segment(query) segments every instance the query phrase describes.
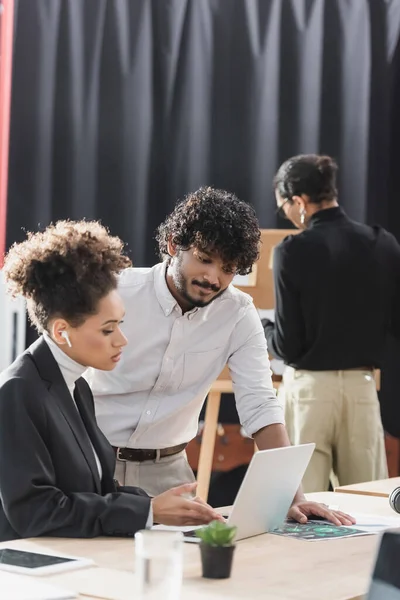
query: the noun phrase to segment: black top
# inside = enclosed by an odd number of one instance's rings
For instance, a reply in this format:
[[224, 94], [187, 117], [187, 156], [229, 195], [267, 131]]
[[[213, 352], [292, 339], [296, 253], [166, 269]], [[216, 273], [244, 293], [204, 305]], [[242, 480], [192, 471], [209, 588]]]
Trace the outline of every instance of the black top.
[[275, 305], [276, 309], [275, 324], [264, 322], [265, 333], [271, 354], [282, 359], [287, 364], [297, 369], [316, 370], [334, 370], [364, 367], [380, 367], [386, 334], [390, 331], [400, 338], [400, 302], [395, 306], [399, 288], [400, 268], [400, 248], [393, 235], [379, 227], [370, 227], [350, 220], [340, 207], [321, 210], [312, 216], [306, 230], [286, 238], [274, 249], [274, 261]]
[[[93, 399], [89, 386], [83, 378], [77, 380], [75, 390], [77, 410], [57, 363], [42, 337], [0, 375], [0, 541], [24, 537], [48, 536], [67, 537], [91, 537], [103, 535], [130, 536], [146, 526], [151, 500], [144, 491], [134, 487], [117, 487], [114, 480], [115, 458], [114, 451], [98, 427], [95, 419]], [[103, 473], [101, 482], [90, 440], [101, 463]]]

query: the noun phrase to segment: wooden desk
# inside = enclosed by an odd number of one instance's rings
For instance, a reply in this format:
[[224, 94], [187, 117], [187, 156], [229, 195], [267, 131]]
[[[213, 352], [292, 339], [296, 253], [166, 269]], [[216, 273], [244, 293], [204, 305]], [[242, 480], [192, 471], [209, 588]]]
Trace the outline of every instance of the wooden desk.
[[335, 492], [374, 496], [383, 497], [387, 498], [396, 487], [400, 487], [400, 476], [387, 479], [367, 482], [345, 486], [340, 486], [335, 488]]
[[[388, 517], [396, 517], [397, 515], [390, 506], [387, 498], [336, 492], [319, 492], [315, 493], [306, 494], [307, 498], [315, 501], [338, 506], [340, 510], [350, 513], [356, 512], [359, 513], [370, 514]], [[399, 520], [400, 523], [400, 516], [398, 516]]]
[[[214, 581], [202, 579], [199, 550], [195, 545], [185, 544], [184, 549], [185, 564], [182, 600], [218, 600], [251, 598], [255, 600], [347, 600], [361, 599], [367, 589], [379, 539], [378, 535], [316, 542], [304, 542], [267, 534], [238, 542], [235, 554], [232, 577], [227, 580]], [[117, 600], [129, 600], [134, 597], [132, 587], [134, 583], [134, 542], [130, 539], [98, 538], [91, 540], [45, 538], [22, 540], [0, 544], [21, 549], [49, 550], [83, 556], [94, 559], [98, 567], [52, 576], [48, 581], [87, 593], [80, 597], [84, 600], [102, 597], [90, 595], [90, 578], [101, 589], [107, 578], [116, 586], [125, 587], [126, 595], [120, 595]], [[387, 516], [395, 516], [385, 498], [325, 492], [307, 495], [310, 499], [338, 505], [340, 509], [349, 512], [354, 511]]]

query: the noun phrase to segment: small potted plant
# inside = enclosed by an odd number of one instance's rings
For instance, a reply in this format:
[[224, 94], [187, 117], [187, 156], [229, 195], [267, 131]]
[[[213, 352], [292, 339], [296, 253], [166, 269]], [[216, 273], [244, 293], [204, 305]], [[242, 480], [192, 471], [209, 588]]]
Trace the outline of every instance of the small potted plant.
[[236, 546], [233, 543], [237, 528], [226, 523], [218, 521], [212, 521], [208, 526], [197, 530], [196, 535], [201, 538], [200, 546], [202, 563], [203, 577], [215, 579], [228, 578], [230, 577], [234, 551]]

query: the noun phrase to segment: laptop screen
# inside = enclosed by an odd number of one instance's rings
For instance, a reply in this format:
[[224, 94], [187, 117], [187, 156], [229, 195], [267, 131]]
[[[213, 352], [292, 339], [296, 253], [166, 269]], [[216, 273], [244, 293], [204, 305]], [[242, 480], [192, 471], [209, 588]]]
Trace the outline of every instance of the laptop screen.
[[399, 568], [400, 560], [400, 534], [392, 532], [385, 532], [382, 537], [381, 544], [378, 553], [367, 600], [400, 600], [400, 572]]

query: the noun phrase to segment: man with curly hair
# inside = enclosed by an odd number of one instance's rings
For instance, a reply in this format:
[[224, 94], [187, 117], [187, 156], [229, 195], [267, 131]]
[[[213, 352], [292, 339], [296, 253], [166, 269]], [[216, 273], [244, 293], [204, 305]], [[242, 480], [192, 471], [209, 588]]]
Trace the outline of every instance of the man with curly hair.
[[[261, 322], [251, 297], [232, 286], [233, 275], [249, 273], [259, 254], [260, 232], [254, 209], [231, 193], [206, 186], [185, 197], [158, 229], [157, 239], [163, 261], [152, 268], [126, 269], [120, 276], [119, 291], [125, 303], [126, 313], [123, 330], [130, 342], [119, 364], [113, 373], [92, 372], [87, 375], [95, 396], [98, 422], [114, 448], [117, 459], [116, 478], [127, 485], [139, 485], [152, 496], [178, 484], [195, 480], [184, 453], [187, 444], [197, 433], [199, 415], [210, 386], [227, 363], [230, 369], [239, 418], [248, 435], [254, 437], [259, 449], [290, 445], [284, 424], [283, 411], [273, 388], [266, 342]], [[333, 514], [324, 506], [305, 502], [301, 490], [297, 495], [290, 513], [293, 518], [304, 522], [311, 513], [328, 517], [336, 523], [352, 522], [339, 513]]]

